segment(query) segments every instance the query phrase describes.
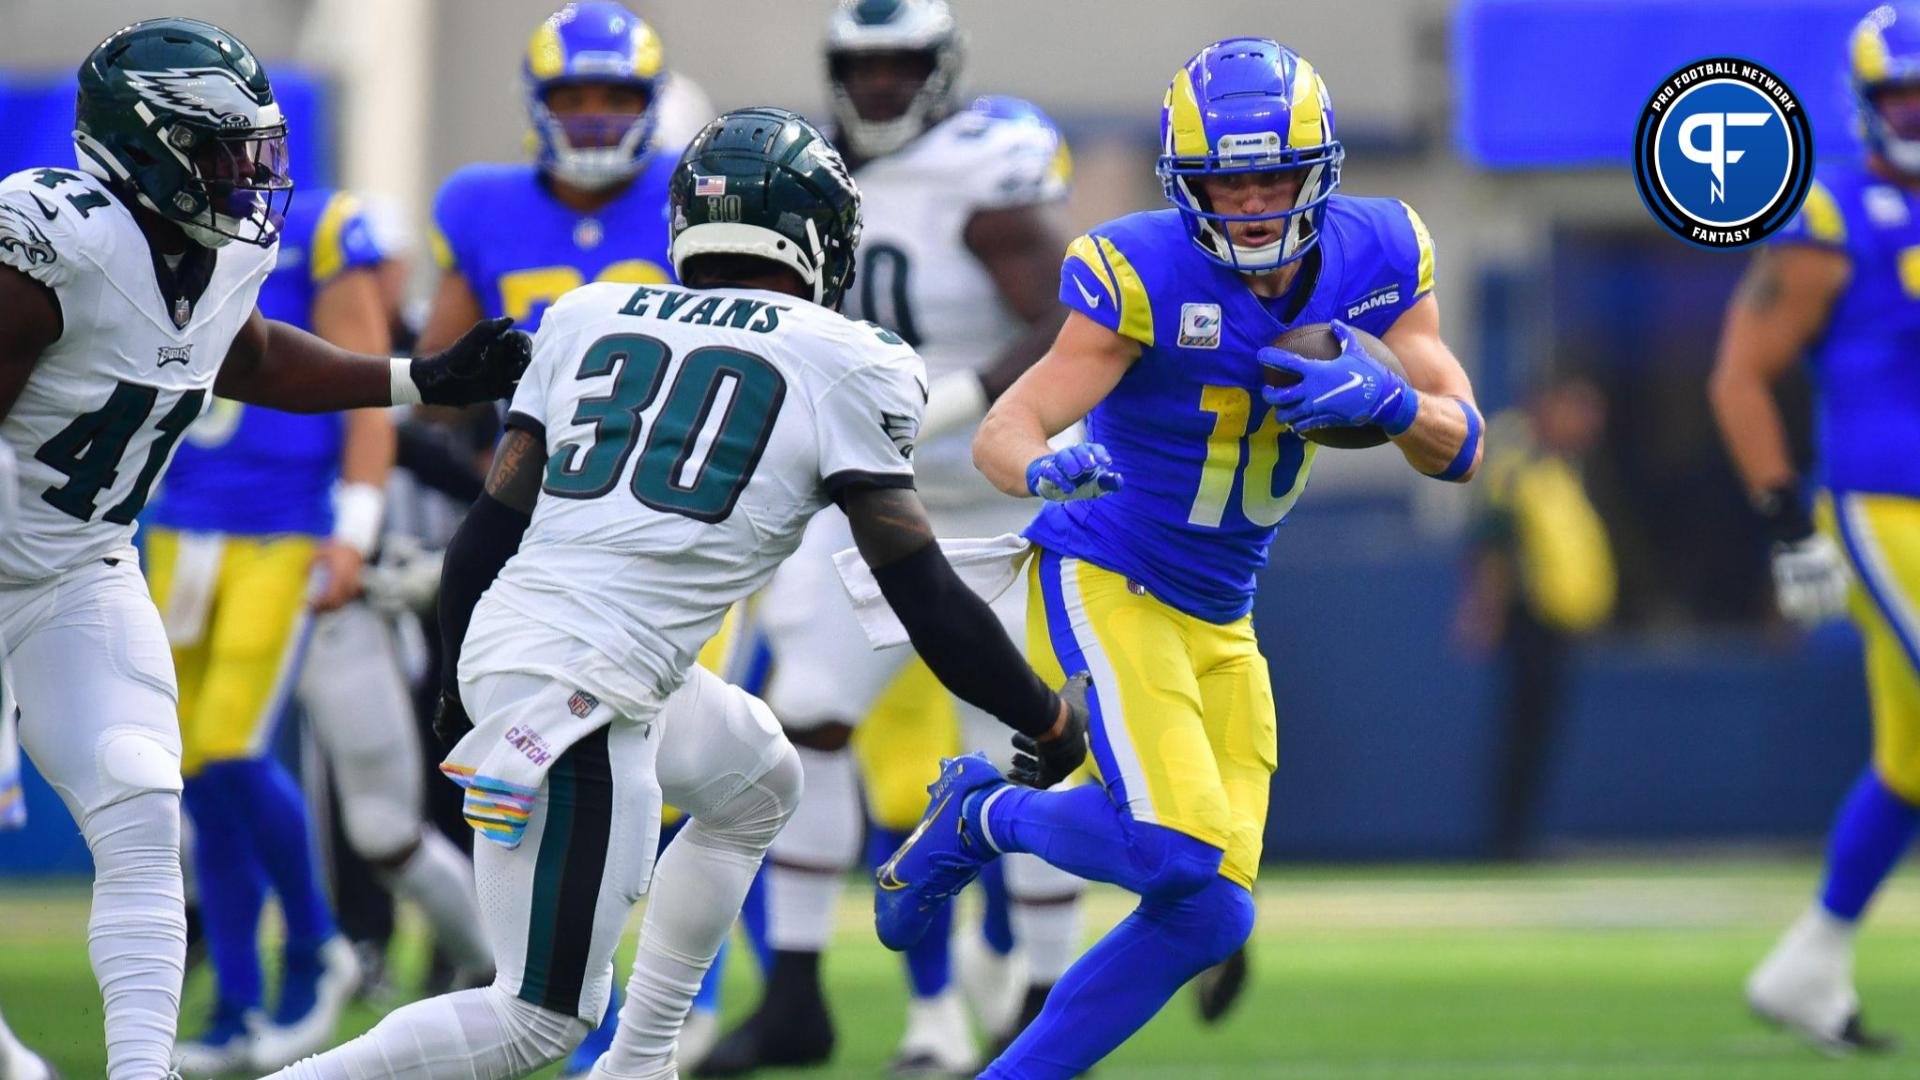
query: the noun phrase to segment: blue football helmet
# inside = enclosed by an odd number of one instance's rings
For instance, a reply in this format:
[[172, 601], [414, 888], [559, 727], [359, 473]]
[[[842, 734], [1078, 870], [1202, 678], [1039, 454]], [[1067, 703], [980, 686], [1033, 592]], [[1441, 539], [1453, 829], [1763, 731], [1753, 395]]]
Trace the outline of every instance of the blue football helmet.
[[1876, 97], [1889, 86], [1920, 84], [1920, 5], [1904, 3], [1880, 5], [1865, 16], [1853, 32], [1850, 45], [1850, 81], [1857, 101], [1862, 132], [1869, 147], [1900, 172], [1920, 176], [1920, 137], [1902, 137], [1895, 125], [1889, 121]]
[[[1318, 243], [1328, 201], [1338, 184], [1344, 149], [1334, 134], [1334, 114], [1327, 88], [1311, 63], [1290, 49], [1266, 38], [1233, 38], [1208, 45], [1177, 71], [1168, 88], [1161, 117], [1162, 152], [1156, 167], [1166, 198], [1178, 209], [1194, 242], [1210, 259], [1241, 273], [1269, 273], [1304, 256]], [[1229, 174], [1300, 169], [1304, 180], [1292, 207], [1259, 215], [1228, 215], [1213, 211], [1197, 178]], [[1232, 243], [1226, 223], [1252, 220], [1279, 222], [1280, 239], [1253, 248]]]
[[[651, 151], [658, 97], [663, 81], [661, 43], [653, 28], [624, 6], [611, 0], [587, 0], [568, 4], [542, 22], [531, 37], [522, 72], [539, 167], [558, 181], [596, 191], [628, 180], [638, 174]], [[637, 88], [646, 96], [647, 106], [639, 115], [557, 117], [547, 108], [546, 95], [554, 86], [582, 82], [613, 83]]]

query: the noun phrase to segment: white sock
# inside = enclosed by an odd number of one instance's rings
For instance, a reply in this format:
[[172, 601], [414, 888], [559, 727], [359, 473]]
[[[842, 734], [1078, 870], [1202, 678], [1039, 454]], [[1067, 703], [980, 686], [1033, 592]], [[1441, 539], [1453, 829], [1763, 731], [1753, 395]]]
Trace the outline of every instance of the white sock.
[[390, 885], [421, 909], [433, 928], [438, 942], [448, 950], [456, 964], [470, 971], [485, 971], [493, 965], [492, 951], [484, 935], [478, 910], [472, 863], [464, 853], [435, 828], [422, 829], [420, 844], [406, 862], [387, 875]]
[[92, 910], [89, 922], [89, 956], [102, 992], [108, 1080], [151, 1080], [168, 1074], [177, 1027], [185, 954], [185, 920], [180, 858], [180, 809], [178, 793], [148, 790], [93, 812], [82, 827], [95, 863]]
[[322, 1054], [302, 1060], [274, 1074], [274, 1080], [506, 1080], [525, 1075], [565, 1058], [584, 1038], [589, 1028], [583, 1020], [533, 1006], [490, 985], [415, 1002], [390, 1013], [369, 1032]]
[[1080, 954], [1082, 926], [1080, 898], [1084, 881], [1029, 854], [1017, 853], [1004, 856], [1014, 939], [1027, 961], [1029, 981], [1034, 985], [1051, 985], [1057, 982]]
[[857, 861], [864, 826], [854, 757], [850, 751], [823, 751], [797, 747], [805, 782], [797, 810], [772, 845], [768, 884], [768, 939], [776, 950], [822, 952], [830, 937], [846, 871]]
[[679, 1033], [702, 980], [732, 927], [767, 849], [793, 812], [801, 786], [801, 770], [796, 757], [788, 757], [719, 807], [693, 819], [661, 855], [649, 896], [639, 944], [613, 1044], [595, 1069], [596, 1074], [630, 1079], [670, 1074]]

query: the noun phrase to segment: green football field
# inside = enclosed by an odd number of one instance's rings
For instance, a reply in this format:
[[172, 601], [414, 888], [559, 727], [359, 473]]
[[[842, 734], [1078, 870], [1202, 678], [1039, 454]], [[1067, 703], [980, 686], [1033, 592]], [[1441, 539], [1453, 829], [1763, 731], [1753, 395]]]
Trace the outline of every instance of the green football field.
[[[1870, 1020], [1909, 1038], [1913, 1052], [1832, 1063], [1749, 1020], [1738, 994], [1746, 970], [1805, 902], [1816, 867], [1805, 861], [1568, 862], [1523, 869], [1411, 868], [1273, 869], [1262, 883], [1252, 984], [1237, 1010], [1218, 1027], [1203, 1029], [1186, 994], [1096, 1072], [1104, 1080], [1270, 1077], [1303, 1080], [1682, 1080], [1907, 1077], [1920, 1074], [1920, 890], [1898, 881], [1883, 899], [1860, 951], [1859, 980]], [[85, 891], [67, 883], [0, 890], [0, 1005], [15, 1028], [75, 1080], [103, 1074], [97, 997], [85, 963]], [[836, 1067], [797, 1076], [882, 1076], [904, 1013], [899, 965], [864, 931], [864, 897], [850, 891], [837, 950], [827, 961], [829, 987], [840, 1018], [841, 1058]], [[747, 1008], [756, 992], [749, 964], [735, 964], [728, 985], [729, 1012]], [[1106, 891], [1093, 898], [1090, 934], [1124, 915], [1124, 897]], [[208, 992], [204, 972], [188, 982], [189, 1024], [205, 1008]], [[352, 1018], [356, 1031], [378, 1020], [378, 1010], [359, 1006]], [[418, 943], [403, 943], [402, 969], [417, 967]]]

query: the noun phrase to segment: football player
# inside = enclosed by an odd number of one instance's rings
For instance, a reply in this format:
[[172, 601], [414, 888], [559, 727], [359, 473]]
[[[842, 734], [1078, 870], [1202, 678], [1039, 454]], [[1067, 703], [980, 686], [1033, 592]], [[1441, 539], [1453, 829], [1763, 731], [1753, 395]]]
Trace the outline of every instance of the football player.
[[[915, 451], [916, 483], [940, 536], [988, 536], [1021, 531], [1032, 518], [1032, 505], [996, 492], [970, 465], [971, 436], [988, 403], [1039, 357], [1066, 315], [1056, 296], [1056, 268], [1066, 240], [1054, 218], [1067, 192], [1068, 152], [1050, 121], [1034, 106], [1013, 98], [983, 98], [962, 109], [955, 96], [963, 43], [945, 0], [846, 0], [830, 17], [826, 45], [836, 139], [861, 189], [865, 225], [848, 313], [884, 325], [921, 353], [929, 370], [928, 424]], [[883, 699], [893, 705], [860, 732], [867, 801], [882, 856], [904, 841], [922, 809], [953, 719], [946, 693], [922, 674], [910, 648], [870, 649], [832, 564], [833, 553], [852, 545], [845, 516], [832, 509], [815, 518], [799, 553], [779, 571], [757, 611], [776, 660], [766, 698], [800, 752], [807, 781], [794, 821], [774, 842], [768, 875], [769, 937], [775, 956], [761, 1007], [698, 1065], [702, 1075], [731, 1076], [759, 1066], [814, 1064], [829, 1058], [835, 1037], [819, 981], [819, 955], [830, 938], [845, 873], [861, 854], [861, 785], [850, 736]], [[978, 1058], [965, 1008], [949, 984], [949, 934], [940, 926], [907, 956], [912, 998], [895, 1072], [971, 1075]], [[1008, 862], [1013, 929], [1026, 954], [1031, 1012], [1074, 957], [1078, 934], [1078, 880], [1024, 855]], [[1021, 986], [1005, 1002], [985, 1001], [990, 1036], [1005, 1037], [1019, 1018]], [[994, 602], [1011, 636], [1023, 637], [1024, 590], [1011, 590]], [[967, 744], [987, 746], [991, 719], [963, 708]], [[1004, 968], [999, 949], [974, 949], [970, 956]]]
[[562, 7], [534, 29], [522, 66], [523, 88], [537, 154], [533, 163], [477, 164], [460, 168], [440, 187], [433, 211], [431, 244], [442, 273], [420, 341], [422, 349], [438, 348], [479, 317], [510, 316], [531, 332], [537, 328], [546, 307], [564, 293], [591, 280], [649, 283], [668, 281], [666, 185], [677, 157], [656, 147], [657, 102], [669, 80], [663, 69], [661, 42], [652, 27], [614, 0], [586, 0]]
[[[377, 542], [396, 436], [385, 410], [303, 416], [220, 400], [187, 431], [164, 485], [143, 517], [146, 573], [169, 636], [180, 689], [185, 804], [197, 836], [195, 867], [217, 992], [208, 1032], [177, 1047], [176, 1060], [191, 1075], [218, 1075], [245, 1066], [268, 1071], [323, 1048], [357, 979], [353, 953], [339, 937], [311, 859], [305, 796], [271, 751], [276, 727], [297, 685], [320, 743], [332, 753], [348, 840], [420, 906], [465, 966], [484, 972], [491, 960], [476, 925], [470, 864], [445, 836], [421, 833], [421, 768], [405, 687], [386, 655], [356, 648], [379, 618], [356, 600], [364, 564]], [[277, 263], [258, 296], [259, 310], [358, 353], [388, 352], [388, 323], [377, 276], [384, 259], [352, 194], [304, 190], [285, 216]], [[263, 1013], [257, 923], [267, 884], [278, 897], [288, 928], [280, 997], [271, 1019]]]
[[232, 35], [203, 21], [160, 18], [123, 27], [94, 49], [80, 67], [74, 135], [79, 169], [33, 168], [0, 180], [0, 434], [21, 462], [12, 527], [0, 533], [0, 634], [21, 714], [21, 746], [65, 802], [87, 841], [96, 867], [88, 951], [104, 996], [108, 1080], [154, 1080], [169, 1072], [185, 949], [180, 850], [181, 742], [174, 671], [163, 627], [137, 566], [133, 525], [183, 434], [213, 394], [250, 404], [310, 413], [428, 401], [464, 404], [504, 395], [526, 361], [528, 341], [504, 320], [482, 323], [440, 354], [411, 361], [358, 355], [260, 314], [254, 302], [270, 269], [290, 188], [282, 117], [259, 59]]
[[[659, 35], [645, 21], [614, 0], [587, 0], [565, 5], [534, 29], [522, 66], [522, 82], [537, 158], [531, 163], [471, 165], [459, 170], [442, 185], [434, 207], [432, 245], [443, 274], [419, 343], [431, 349], [479, 316], [509, 315], [530, 331], [537, 329], [547, 305], [588, 280], [645, 284], [671, 281], [668, 256], [667, 187], [680, 147], [656, 136], [668, 92], [684, 81], [666, 72]], [[717, 1031], [717, 980], [688, 1030], [690, 1041], [710, 1041]], [[613, 1032], [609, 1021], [567, 1066], [568, 1075], [585, 1071]], [[721, 633], [701, 656], [710, 669], [725, 671], [734, 636]]]
[[[1810, 624], [1850, 610], [1864, 640], [1873, 732], [1872, 758], [1844, 800], [1833, 825], [1821, 893], [1748, 979], [1745, 996], [1755, 1013], [1834, 1053], [1886, 1048], [1888, 1043], [1864, 1030], [1852, 977], [1853, 940], [1866, 906], [1908, 845], [1920, 820], [1920, 621], [1913, 606], [1920, 582], [1920, 381], [1910, 364], [1920, 340], [1920, 308], [1909, 256], [1920, 235], [1920, 6], [1905, 3], [1878, 7], [1859, 24], [1851, 39], [1851, 80], [1867, 145], [1862, 159], [1824, 161], [1797, 216], [1756, 255], [1728, 308], [1709, 392], [1723, 438], [1772, 540], [1776, 600], [1784, 616]], [[1797, 474], [1770, 386], [1804, 358], [1819, 376], [1813, 485], [1827, 490], [1815, 503], [1807, 498], [1809, 482]]]
[[[1481, 427], [1466, 374], [1440, 337], [1431, 239], [1405, 202], [1335, 195], [1343, 155], [1326, 86], [1309, 61], [1269, 39], [1235, 38], [1209, 45], [1176, 72], [1164, 101], [1159, 173], [1172, 208], [1117, 218], [1072, 241], [1061, 274], [1061, 299], [1073, 310], [1049, 352], [992, 406], [973, 445], [979, 467], [1001, 490], [1046, 500], [1028, 535], [1038, 550], [1029, 565], [1029, 651], [1041, 671], [1090, 670], [1091, 743], [1102, 784], [1059, 792], [1019, 791], [978, 754], [946, 762], [920, 831], [880, 870], [875, 922], [883, 944], [911, 947], [954, 893], [999, 854], [1026, 851], [1086, 878], [1118, 884], [1142, 896], [1139, 908], [1068, 970], [1036, 1020], [981, 1076], [1034, 1078], [1078, 1076], [1127, 1038], [1183, 984], [1246, 941], [1276, 747], [1272, 685], [1249, 618], [1257, 578], [1281, 521], [1304, 489], [1319, 429], [1377, 425], [1418, 472], [1463, 482], [1479, 461]], [[1317, 363], [1267, 345], [1289, 327], [1331, 322], [1344, 351]], [[1405, 378], [1365, 353], [1344, 321], [1381, 337], [1405, 366]], [[1089, 441], [1055, 452], [1046, 440], [1084, 417]]]
[[[768, 845], [792, 812], [801, 782], [799, 759], [761, 702], [694, 663], [732, 604], [759, 588], [799, 542], [808, 519], [833, 501], [845, 509], [861, 551], [930, 668], [966, 698], [1038, 741], [1053, 767], [1026, 777], [1043, 784], [1084, 757], [1083, 712], [1037, 679], [989, 609], [948, 566], [914, 493], [910, 459], [924, 395], [922, 365], [898, 335], [834, 312], [852, 276], [860, 197], [839, 156], [812, 125], [785, 110], [753, 108], [722, 116], [697, 138], [673, 176], [674, 268], [686, 287], [591, 284], [565, 296], [547, 315], [482, 496], [449, 546], [441, 598], [442, 637], [459, 655], [441, 726], [460, 737], [442, 768], [466, 787], [466, 816], [476, 830], [482, 912], [500, 964], [495, 984], [403, 1007], [363, 1037], [276, 1075], [294, 1080], [392, 1075], [482, 1080], [526, 1074], [566, 1055], [600, 1015], [611, 991], [612, 957], [634, 901], [651, 891], [637, 958], [614, 1044], [589, 1075], [656, 1080], [677, 1076], [674, 1040], [705, 970], [729, 932]], [[653, 864], [663, 798], [689, 810], [692, 822]]]

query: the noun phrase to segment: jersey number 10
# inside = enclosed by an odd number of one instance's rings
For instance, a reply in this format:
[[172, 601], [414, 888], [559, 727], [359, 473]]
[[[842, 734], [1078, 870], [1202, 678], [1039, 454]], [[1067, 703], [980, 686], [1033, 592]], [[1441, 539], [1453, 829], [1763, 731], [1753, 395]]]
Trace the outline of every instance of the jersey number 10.
[[784, 396], [786, 382], [778, 370], [761, 357], [723, 346], [701, 347], [687, 354], [666, 386], [673, 353], [663, 341], [643, 335], [617, 334], [598, 339], [587, 351], [576, 372], [576, 381], [614, 376], [609, 394], [579, 400], [571, 422], [594, 425], [592, 443], [563, 445], [548, 463], [543, 490], [561, 498], [594, 499], [612, 491], [642, 435], [640, 418], [665, 388], [665, 398], [653, 422], [629, 484], [632, 495], [648, 507], [710, 523], [727, 519], [763, 454]]

